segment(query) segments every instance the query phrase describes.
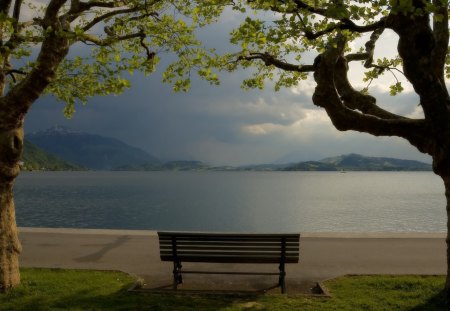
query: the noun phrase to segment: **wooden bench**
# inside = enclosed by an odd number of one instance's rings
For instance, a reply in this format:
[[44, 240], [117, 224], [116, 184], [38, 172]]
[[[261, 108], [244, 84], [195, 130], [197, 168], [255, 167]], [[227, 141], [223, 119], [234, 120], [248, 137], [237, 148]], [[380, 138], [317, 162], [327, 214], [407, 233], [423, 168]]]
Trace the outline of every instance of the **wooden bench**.
[[[171, 232], [159, 231], [160, 255], [162, 261], [173, 261], [173, 289], [177, 290], [177, 285], [182, 283], [182, 274], [194, 273], [197, 274], [228, 274], [251, 275], [278, 275], [279, 279], [278, 284], [281, 288], [281, 292], [285, 293], [286, 289], [285, 280], [285, 264], [290, 263], [297, 263], [299, 259], [299, 244], [300, 234], [251, 234], [229, 233], [206, 233], [184, 232]], [[264, 264], [275, 263], [279, 265], [279, 272], [232, 272], [216, 271], [218, 272], [204, 271], [182, 270], [182, 262], [230, 263], [241, 263]]]

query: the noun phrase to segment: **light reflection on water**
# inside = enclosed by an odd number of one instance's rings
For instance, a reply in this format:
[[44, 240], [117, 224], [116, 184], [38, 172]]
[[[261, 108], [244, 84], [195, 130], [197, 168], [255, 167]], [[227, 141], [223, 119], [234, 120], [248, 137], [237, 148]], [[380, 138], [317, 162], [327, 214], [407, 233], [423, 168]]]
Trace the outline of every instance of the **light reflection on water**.
[[15, 189], [17, 220], [19, 226], [30, 227], [49, 227], [174, 230], [269, 232], [375, 232], [446, 232], [444, 187], [439, 177], [430, 172], [350, 172], [343, 174], [336, 172], [31, 172], [25, 172], [19, 176]]

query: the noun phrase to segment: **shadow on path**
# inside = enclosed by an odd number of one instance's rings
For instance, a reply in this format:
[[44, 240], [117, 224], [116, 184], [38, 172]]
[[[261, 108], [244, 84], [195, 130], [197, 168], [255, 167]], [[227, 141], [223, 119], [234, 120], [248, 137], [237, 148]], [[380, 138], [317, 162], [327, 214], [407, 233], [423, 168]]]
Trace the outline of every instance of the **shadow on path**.
[[105, 254], [114, 249], [119, 247], [127, 242], [131, 239], [129, 236], [119, 236], [114, 242], [106, 244], [90, 245], [93, 246], [104, 246], [101, 249], [89, 255], [76, 258], [74, 260], [78, 262], [98, 262]]

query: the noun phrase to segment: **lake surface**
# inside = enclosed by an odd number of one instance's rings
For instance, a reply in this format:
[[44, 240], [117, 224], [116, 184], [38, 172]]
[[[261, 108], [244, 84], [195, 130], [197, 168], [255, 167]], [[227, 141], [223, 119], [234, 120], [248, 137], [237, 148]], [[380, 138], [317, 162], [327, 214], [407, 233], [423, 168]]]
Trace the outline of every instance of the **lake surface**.
[[441, 179], [430, 172], [286, 172], [205, 172], [24, 172], [19, 176], [15, 188], [17, 224], [23, 227], [57, 227], [80, 228], [131, 229], [256, 232], [446, 232], [445, 197]]

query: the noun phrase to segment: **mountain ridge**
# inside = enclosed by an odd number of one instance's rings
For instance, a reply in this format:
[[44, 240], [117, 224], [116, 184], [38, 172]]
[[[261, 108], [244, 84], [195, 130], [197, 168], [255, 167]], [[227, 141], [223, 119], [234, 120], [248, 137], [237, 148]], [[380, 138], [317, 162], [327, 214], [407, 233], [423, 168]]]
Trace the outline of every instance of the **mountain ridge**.
[[66, 161], [34, 145], [27, 140], [25, 140], [23, 153], [21, 159], [20, 166], [22, 171], [32, 171], [36, 170], [41, 171], [45, 170], [54, 171], [72, 171], [85, 170], [85, 168], [79, 166], [72, 163]]
[[284, 164], [260, 164], [240, 166], [212, 166], [200, 161], [192, 161], [184, 160], [164, 162], [143, 150], [129, 145], [117, 139], [113, 138], [76, 131], [60, 126], [55, 126], [45, 131], [35, 132], [26, 136], [27, 140], [38, 147], [59, 158], [77, 166], [93, 170], [143, 171], [197, 171], [202, 170], [225, 171], [432, 171], [431, 165], [423, 162], [386, 157], [379, 157], [365, 156], [353, 153], [330, 157], [315, 161], [307, 161]]
[[129, 145], [124, 142], [114, 138], [76, 131], [60, 126], [56, 126], [47, 130], [28, 134], [26, 137], [31, 143], [44, 150], [59, 157], [77, 165], [91, 169], [98, 170], [110, 170], [123, 165], [139, 165], [145, 163], [160, 163], [159, 159], [143, 150]]
[[333, 157], [328, 157], [318, 161], [312, 161], [300, 162], [286, 166], [283, 170], [290, 171], [431, 171], [433, 167], [429, 164], [414, 160], [407, 160], [388, 157], [380, 157], [364, 156], [359, 154], [352, 153]]
[[352, 154], [343, 155], [325, 158], [317, 161], [305, 161], [296, 163], [282, 164], [262, 164], [248, 165], [236, 167], [230, 166], [212, 166], [199, 161], [175, 161], [167, 162], [157, 165], [145, 165], [131, 167], [129, 166], [121, 167], [117, 170], [148, 171], [186, 171], [190, 170], [227, 171], [432, 171], [431, 164], [413, 160], [407, 160], [385, 157], [370, 157], [352, 153]]

